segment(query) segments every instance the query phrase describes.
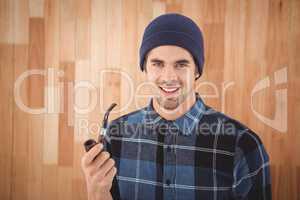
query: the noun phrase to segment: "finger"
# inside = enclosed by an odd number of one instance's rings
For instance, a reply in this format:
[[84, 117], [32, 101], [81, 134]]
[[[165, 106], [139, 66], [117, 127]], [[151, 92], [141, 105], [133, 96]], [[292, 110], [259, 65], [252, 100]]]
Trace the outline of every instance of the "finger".
[[86, 152], [82, 159], [82, 163], [85, 167], [86, 166], [92, 163], [92, 162], [95, 158], [101, 151], [103, 148], [103, 144], [100, 143], [96, 145], [89, 150], [91, 151]]
[[110, 156], [109, 152], [105, 151], [104, 151], [102, 152], [101, 152], [99, 156], [97, 156], [95, 160], [95, 165], [98, 167], [96, 168], [100, 168], [110, 157]]
[[117, 168], [116, 167], [112, 167], [108, 172], [103, 179], [103, 181], [112, 182], [114, 177], [115, 177], [115, 176], [117, 172]]
[[115, 163], [115, 161], [111, 158], [109, 159], [103, 164], [99, 170], [105, 175], [107, 173], [108, 173], [109, 170], [113, 167], [114, 167]]
[[90, 171], [91, 169], [90, 173], [91, 175], [96, 174], [99, 170], [101, 171], [100, 169], [105, 162], [110, 158], [110, 154], [106, 151], [102, 151], [96, 158], [93, 163], [93, 164], [89, 166], [91, 167]]
[[112, 182], [112, 180], [116, 173], [117, 172], [116, 167], [111, 167], [105, 175], [102, 171], [98, 171], [95, 175], [94, 177], [96, 181], [101, 181]]

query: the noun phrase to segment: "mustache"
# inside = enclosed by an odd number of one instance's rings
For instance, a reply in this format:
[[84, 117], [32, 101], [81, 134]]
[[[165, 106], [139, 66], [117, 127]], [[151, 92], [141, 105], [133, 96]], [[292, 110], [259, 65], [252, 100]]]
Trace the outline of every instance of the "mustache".
[[157, 81], [156, 84], [162, 86], [162, 85], [165, 86], [181, 86], [182, 84], [180, 81], [176, 80], [172, 80], [168, 81]]

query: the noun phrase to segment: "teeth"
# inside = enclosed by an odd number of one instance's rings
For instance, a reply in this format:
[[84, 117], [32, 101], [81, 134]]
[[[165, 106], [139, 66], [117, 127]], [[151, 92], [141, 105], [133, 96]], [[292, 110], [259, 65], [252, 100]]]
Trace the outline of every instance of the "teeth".
[[169, 92], [173, 92], [177, 90], [179, 88], [162, 88], [164, 91]]

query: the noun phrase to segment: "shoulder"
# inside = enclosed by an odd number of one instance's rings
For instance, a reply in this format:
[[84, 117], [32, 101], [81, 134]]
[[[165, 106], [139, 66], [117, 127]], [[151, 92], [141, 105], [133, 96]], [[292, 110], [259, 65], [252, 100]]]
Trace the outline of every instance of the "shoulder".
[[209, 106], [205, 105], [205, 107], [203, 111], [202, 119], [200, 121], [200, 125], [203, 124], [207, 124], [210, 126], [221, 126], [218, 128], [222, 128], [219, 130], [222, 131], [224, 135], [225, 134], [238, 136], [237, 135], [240, 133], [249, 130], [249, 128], [245, 125], [239, 121], [221, 112], [216, 110], [213, 108]]
[[236, 137], [240, 137], [243, 135], [247, 138], [256, 140], [260, 141], [259, 137], [256, 133], [243, 123], [229, 116], [222, 112], [216, 110], [209, 106], [205, 105], [205, 107], [202, 118], [200, 121], [200, 125], [205, 123], [211, 126], [219, 126], [219, 132], [226, 135], [232, 135]]
[[228, 145], [235, 146], [230, 149], [236, 152], [238, 151], [242, 151], [244, 155], [253, 152], [264, 152], [264, 148], [261, 140], [257, 133], [256, 133], [247, 126], [241, 122], [233, 118], [206, 105], [205, 104], [205, 109], [201, 120], [199, 124], [200, 132], [203, 132], [208, 129], [209, 133], [213, 135], [213, 136], [218, 135], [220, 144], [226, 143], [222, 145]]

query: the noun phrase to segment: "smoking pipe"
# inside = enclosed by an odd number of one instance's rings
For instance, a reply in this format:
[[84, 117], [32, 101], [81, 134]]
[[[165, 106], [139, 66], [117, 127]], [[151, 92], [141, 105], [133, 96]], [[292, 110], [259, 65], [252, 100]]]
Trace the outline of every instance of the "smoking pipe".
[[110, 139], [108, 135], [106, 134], [107, 130], [108, 119], [109, 115], [113, 108], [117, 105], [116, 103], [112, 103], [110, 107], [107, 110], [104, 116], [104, 118], [102, 124], [102, 128], [101, 126], [100, 132], [98, 136], [97, 143], [94, 139], [90, 139], [86, 141], [85, 140], [84, 146], [87, 153], [93, 146], [94, 146], [98, 143], [102, 142], [104, 138], [108, 143], [110, 143]]

